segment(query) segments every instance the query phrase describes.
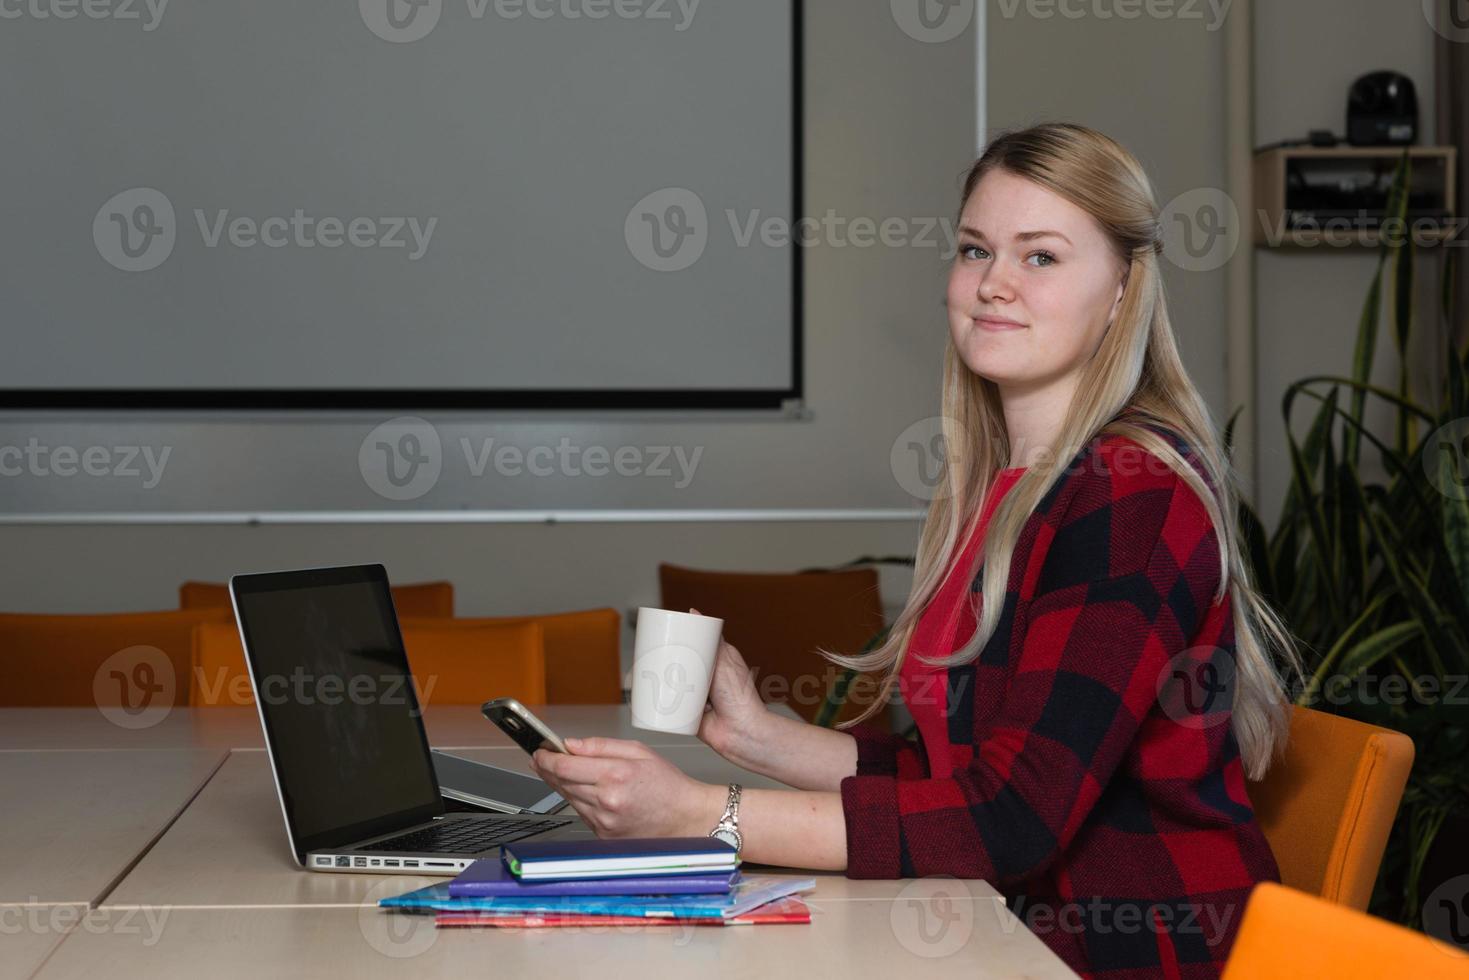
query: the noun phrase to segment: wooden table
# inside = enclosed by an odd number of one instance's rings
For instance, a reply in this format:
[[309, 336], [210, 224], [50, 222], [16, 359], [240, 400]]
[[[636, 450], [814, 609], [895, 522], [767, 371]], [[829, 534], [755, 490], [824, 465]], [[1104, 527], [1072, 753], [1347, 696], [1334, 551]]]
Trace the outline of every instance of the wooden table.
[[[1000, 896], [985, 882], [945, 879], [856, 882], [839, 873], [746, 867], [747, 872], [816, 877], [811, 925], [721, 928], [677, 925], [542, 930], [434, 929], [432, 918], [383, 912], [375, 902], [438, 878], [304, 873], [291, 860], [254, 709], [176, 709], [147, 729], [122, 729], [93, 709], [0, 709], [0, 775], [9, 835], [0, 848], [0, 978], [197, 977], [350, 976], [585, 975], [653, 977], [675, 972], [698, 976], [902, 977], [911, 970], [975, 977], [1073, 977], [1066, 967], [1007, 910]], [[695, 738], [634, 730], [625, 706], [549, 706], [538, 712], [562, 735], [638, 738], [699, 780], [761, 786], [780, 785], [735, 768]], [[469, 707], [430, 707], [425, 722], [434, 746], [527, 772], [526, 756]]]

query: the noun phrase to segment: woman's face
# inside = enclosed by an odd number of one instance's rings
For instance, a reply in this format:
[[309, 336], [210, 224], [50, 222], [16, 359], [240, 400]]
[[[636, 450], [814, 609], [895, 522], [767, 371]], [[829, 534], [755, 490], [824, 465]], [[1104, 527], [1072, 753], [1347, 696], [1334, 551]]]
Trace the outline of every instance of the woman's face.
[[1102, 228], [1082, 209], [1036, 183], [1002, 170], [992, 170], [982, 178], [963, 207], [958, 238], [959, 251], [951, 269], [947, 297], [951, 337], [968, 369], [995, 383], [1005, 393], [1041, 389], [1081, 368], [1095, 352], [1119, 305], [1126, 266], [1116, 255]]

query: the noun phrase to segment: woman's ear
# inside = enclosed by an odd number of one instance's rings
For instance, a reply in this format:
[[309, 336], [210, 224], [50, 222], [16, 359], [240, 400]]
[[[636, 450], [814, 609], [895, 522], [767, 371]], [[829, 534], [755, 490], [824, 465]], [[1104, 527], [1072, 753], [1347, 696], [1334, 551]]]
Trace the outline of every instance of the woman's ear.
[[1130, 271], [1130, 268], [1124, 271], [1119, 284], [1113, 306], [1110, 312], [1107, 326], [1110, 330], [1121, 304]]

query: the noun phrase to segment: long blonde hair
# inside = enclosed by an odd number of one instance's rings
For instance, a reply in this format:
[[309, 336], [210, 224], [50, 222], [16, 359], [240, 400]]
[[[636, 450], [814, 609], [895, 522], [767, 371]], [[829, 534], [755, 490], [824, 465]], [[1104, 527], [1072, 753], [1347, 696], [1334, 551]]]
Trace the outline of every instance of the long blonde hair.
[[[1093, 440], [1105, 435], [1126, 436], [1166, 463], [1204, 503], [1219, 545], [1221, 576], [1214, 602], [1231, 596], [1235, 647], [1232, 724], [1247, 775], [1259, 779], [1284, 739], [1288, 724], [1288, 702], [1275, 657], [1299, 674], [1299, 659], [1289, 632], [1251, 584], [1237, 528], [1238, 488], [1207, 408], [1182, 365], [1167, 311], [1159, 265], [1162, 248], [1159, 214], [1150, 182], [1136, 158], [1109, 137], [1077, 124], [1049, 123], [1002, 135], [991, 142], [965, 179], [960, 211], [983, 176], [997, 169], [1029, 179], [1085, 210], [1103, 229], [1129, 268], [1119, 310], [1092, 359], [1083, 367], [1075, 398], [1050, 457], [1061, 465], [1028, 468], [996, 508], [988, 524], [979, 563], [984, 570], [977, 628], [973, 636], [949, 657], [920, 660], [940, 667], [972, 662], [994, 634], [1003, 607], [1014, 548], [1028, 519], [1075, 459]], [[946, 451], [937, 495], [931, 500], [918, 545], [912, 591], [884, 643], [868, 654], [851, 656], [822, 651], [834, 663], [865, 672], [887, 672], [871, 705], [841, 729], [870, 718], [890, 700], [900, 667], [923, 611], [937, 591], [1001, 468], [1010, 464], [1007, 432], [996, 385], [968, 370], [951, 341], [945, 351], [941, 411]], [[1206, 479], [1153, 426], [1178, 433]]]

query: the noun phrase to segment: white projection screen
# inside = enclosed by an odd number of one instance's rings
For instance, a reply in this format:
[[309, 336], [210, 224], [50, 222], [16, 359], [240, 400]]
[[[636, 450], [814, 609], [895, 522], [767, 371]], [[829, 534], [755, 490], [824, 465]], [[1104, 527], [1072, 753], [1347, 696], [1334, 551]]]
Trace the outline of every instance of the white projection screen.
[[171, 0], [0, 0], [0, 183], [4, 188], [0, 250], [5, 356], [0, 358], [0, 408], [177, 409], [777, 408], [801, 396], [800, 248], [756, 230], [800, 215], [800, 12], [797, 0]]

